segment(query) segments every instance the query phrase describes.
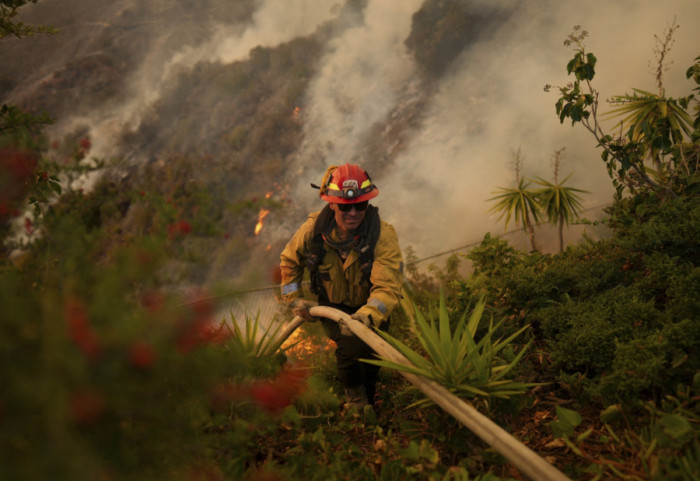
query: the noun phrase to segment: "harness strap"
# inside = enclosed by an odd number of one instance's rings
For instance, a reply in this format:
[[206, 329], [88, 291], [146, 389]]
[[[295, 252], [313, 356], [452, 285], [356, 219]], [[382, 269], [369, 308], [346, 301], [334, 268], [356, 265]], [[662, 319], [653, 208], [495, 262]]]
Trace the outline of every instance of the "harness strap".
[[360, 269], [363, 274], [363, 280], [369, 280], [374, 260], [374, 250], [381, 230], [380, 220], [377, 207], [368, 205], [367, 214], [364, 221], [364, 235], [361, 236], [361, 241], [359, 246], [360, 262]]
[[374, 249], [380, 233], [380, 220], [377, 207], [369, 205], [365, 218], [354, 238], [340, 244], [329, 242], [330, 233], [335, 226], [335, 214], [327, 204], [320, 213], [315, 222], [311, 244], [312, 249], [307, 258], [307, 265], [310, 276], [310, 290], [320, 298], [327, 300], [327, 296], [320, 276], [319, 267], [325, 255], [324, 243], [336, 249], [351, 248], [358, 251], [360, 256], [360, 269], [363, 275], [363, 280], [369, 280], [374, 260]]

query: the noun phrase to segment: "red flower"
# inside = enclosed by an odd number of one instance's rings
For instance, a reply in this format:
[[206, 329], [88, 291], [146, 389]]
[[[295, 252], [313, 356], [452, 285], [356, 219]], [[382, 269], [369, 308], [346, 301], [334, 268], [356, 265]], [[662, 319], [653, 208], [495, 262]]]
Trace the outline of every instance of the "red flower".
[[273, 381], [258, 381], [251, 385], [250, 391], [256, 403], [264, 410], [272, 414], [276, 414], [280, 412], [289, 405], [305, 390], [308, 373], [307, 369], [296, 369], [284, 368]]
[[251, 386], [251, 394], [259, 406], [266, 411], [274, 414], [278, 413], [291, 404], [292, 400], [286, 396], [284, 396], [278, 390], [274, 384], [268, 381], [259, 381]]
[[37, 165], [37, 160], [34, 154], [28, 151], [18, 150], [14, 148], [7, 147], [5, 148], [0, 148], [0, 191], [2, 194], [0, 201], [0, 221], [5, 220], [9, 213], [14, 212], [17, 207], [22, 201], [28, 192], [29, 186], [28, 180], [32, 177]]
[[143, 341], [136, 341], [130, 348], [127, 355], [129, 363], [134, 367], [140, 369], [148, 369], [155, 363], [157, 355], [155, 351], [151, 345]]
[[183, 354], [188, 354], [201, 344], [198, 334], [198, 327], [193, 325], [186, 325], [176, 340], [175, 346], [178, 351]]
[[214, 325], [210, 323], [206, 327], [201, 330], [203, 337], [204, 341], [209, 344], [215, 345], [219, 345], [224, 343], [230, 336], [230, 332], [224, 326], [218, 325]]
[[208, 326], [208, 321], [199, 319], [194, 320], [186, 323], [176, 341], [176, 347], [179, 352], [186, 354], [206, 343], [209, 331]]
[[165, 298], [161, 292], [154, 290], [148, 290], [142, 295], [140, 300], [143, 307], [149, 312], [153, 314], [159, 312], [163, 307], [165, 302]]
[[97, 334], [89, 324], [86, 308], [82, 302], [72, 297], [66, 301], [64, 308], [64, 315], [66, 320], [69, 337], [83, 353], [88, 359], [95, 359], [100, 355], [101, 351], [100, 343]]
[[32, 234], [34, 230], [33, 223], [30, 218], [26, 217], [24, 222], [25, 230], [28, 235], [32, 235]]
[[192, 231], [192, 228], [188, 221], [181, 220], [176, 222], [172, 223], [168, 226], [168, 236], [171, 238], [177, 237], [188, 234]]
[[27, 151], [17, 150], [10, 148], [0, 149], [0, 160], [2, 163], [2, 170], [8, 173], [15, 178], [16, 181], [21, 182], [30, 177], [34, 171], [37, 165], [37, 160], [34, 154]]
[[207, 344], [221, 344], [228, 338], [229, 334], [227, 329], [215, 321], [216, 305], [210, 298], [202, 297], [198, 297], [188, 303], [189, 312], [184, 312], [182, 327], [179, 335], [176, 341], [176, 348], [182, 353], [187, 353], [200, 346]]
[[207, 319], [195, 319], [185, 325], [176, 341], [176, 347], [179, 352], [186, 354], [199, 347], [208, 344], [213, 344], [215, 345], [223, 343], [228, 338], [229, 334], [223, 327], [212, 324], [211, 320]]
[[84, 425], [93, 423], [98, 420], [105, 410], [106, 404], [103, 396], [97, 391], [91, 388], [86, 387], [78, 390], [71, 395], [69, 404], [71, 416], [74, 422]]
[[90, 150], [91, 146], [92, 145], [90, 140], [88, 137], [84, 137], [80, 142], [80, 149], [86, 152]]

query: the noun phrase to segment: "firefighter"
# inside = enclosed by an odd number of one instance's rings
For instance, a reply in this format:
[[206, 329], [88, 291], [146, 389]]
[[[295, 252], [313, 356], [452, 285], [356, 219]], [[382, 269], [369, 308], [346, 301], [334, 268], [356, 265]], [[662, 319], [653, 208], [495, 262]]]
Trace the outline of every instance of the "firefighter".
[[[368, 202], [380, 192], [365, 170], [354, 164], [328, 167], [320, 186], [311, 185], [320, 189], [320, 198], [327, 203], [321, 211], [311, 213], [306, 220], [289, 241], [281, 254], [281, 283], [282, 297], [295, 314], [309, 321], [315, 321], [308, 309], [317, 305], [328, 306], [341, 310], [367, 326], [383, 330], [388, 328], [390, 314], [399, 302], [402, 283], [402, 256], [396, 231], [392, 225], [380, 220], [377, 208]], [[341, 323], [321, 318], [325, 333], [335, 342], [338, 377], [344, 389], [347, 404], [361, 409], [375, 400], [378, 367], [358, 360], [375, 356], [373, 350]], [[308, 269], [312, 296], [305, 297], [302, 288], [304, 269]]]

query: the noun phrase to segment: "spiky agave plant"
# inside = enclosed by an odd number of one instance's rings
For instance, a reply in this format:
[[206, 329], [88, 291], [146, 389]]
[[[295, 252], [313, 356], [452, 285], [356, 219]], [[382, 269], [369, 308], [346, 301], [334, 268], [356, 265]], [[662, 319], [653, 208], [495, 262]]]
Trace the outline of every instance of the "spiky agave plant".
[[269, 357], [274, 355], [279, 351], [283, 351], [292, 347], [295, 343], [288, 346], [283, 350], [281, 346], [288, 337], [281, 335], [282, 327], [282, 323], [275, 323], [265, 327], [261, 325], [259, 318], [259, 313], [253, 318], [246, 315], [245, 324], [245, 329], [241, 329], [232, 312], [231, 315], [231, 322], [223, 322], [227, 329], [230, 335], [227, 341], [227, 347], [247, 357]]
[[[526, 344], [518, 353], [514, 354], [513, 341], [529, 328], [528, 324], [505, 338], [495, 338], [496, 333], [505, 320], [495, 323], [490, 319], [488, 331], [477, 341], [475, 337], [484, 313], [485, 302], [483, 298], [478, 301], [471, 313], [466, 309], [456, 324], [454, 332], [451, 331], [449, 314], [446, 306], [444, 293], [440, 295], [438, 321], [429, 320], [414, 306], [414, 321], [416, 335], [425, 353], [416, 352], [399, 340], [384, 332], [378, 331], [380, 335], [411, 362], [411, 366], [397, 363], [381, 357], [377, 360], [365, 360], [365, 362], [392, 369], [421, 376], [436, 382], [460, 397], [481, 399], [487, 401], [492, 398], [508, 399], [513, 396], [520, 395], [539, 383], [518, 382], [507, 378], [529, 348], [531, 341]], [[428, 399], [419, 403], [430, 403]]]

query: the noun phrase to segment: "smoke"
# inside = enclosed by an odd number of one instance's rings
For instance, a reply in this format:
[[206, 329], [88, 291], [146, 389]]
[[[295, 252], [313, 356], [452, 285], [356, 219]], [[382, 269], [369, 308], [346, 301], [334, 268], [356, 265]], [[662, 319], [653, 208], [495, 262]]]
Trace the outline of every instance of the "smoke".
[[362, 147], [359, 143], [375, 123], [383, 122], [388, 112], [395, 107], [399, 90], [414, 72], [411, 62], [403, 43], [410, 32], [412, 15], [421, 4], [421, 0], [394, 2], [390, 0], [376, 0], [369, 3], [359, 23], [346, 29], [342, 35], [332, 40], [321, 62], [322, 66], [309, 87], [307, 111], [304, 115], [305, 142], [298, 156], [303, 167], [309, 167], [309, 159], [322, 158], [321, 165], [315, 165], [317, 175], [325, 171], [326, 163], [339, 164], [353, 161]]
[[[318, 26], [334, 17], [337, 7], [337, 0], [261, 0], [250, 21], [246, 25], [221, 23], [211, 27], [211, 34], [207, 40], [199, 43], [186, 45], [174, 51], [166, 46], [154, 47], [145, 52], [139, 69], [129, 77], [127, 91], [123, 101], [93, 110], [87, 115], [67, 118], [57, 126], [56, 131], [70, 131], [80, 126], [89, 126], [93, 143], [92, 154], [99, 158], [110, 158], [118, 153], [118, 137], [122, 132], [137, 129], [143, 117], [151, 106], [160, 98], [163, 91], [180, 73], [190, 70], [200, 62], [217, 62], [225, 64], [245, 60], [254, 47], [271, 47], [314, 32]], [[156, 44], [167, 44], [172, 33], [162, 31]]]
[[[549, 93], [543, 91], [544, 84], [565, 85], [568, 81], [565, 67], [574, 52], [562, 42], [577, 24], [590, 33], [584, 44], [599, 58], [594, 85], [604, 99], [631, 91], [632, 87], [655, 91], [654, 35], [661, 37], [676, 16], [679, 26], [670, 58], [674, 63], [664, 78], [667, 95], [686, 95], [691, 87], [683, 74], [696, 55], [700, 34], [689, 19], [700, 18], [700, 3], [677, 0], [667, 2], [618, 0], [604, 3], [549, 0], [537, 2], [474, 2], [472, 8], [510, 11], [509, 21], [466, 50], [440, 84], [430, 102], [424, 122], [389, 170], [374, 179], [382, 191], [375, 203], [381, 206], [382, 216], [397, 226], [402, 246], [414, 245], [421, 254], [431, 254], [480, 240], [485, 232], [503, 233], [503, 221], [488, 213], [495, 190], [514, 185], [515, 175], [510, 165], [518, 148], [524, 157], [524, 177], [552, 179], [551, 161], [554, 151], [566, 147], [560, 178], [572, 173], [569, 185], [591, 192], [583, 197], [585, 209], [610, 202], [613, 190], [594, 140], [583, 128], [560, 123], [555, 113], [556, 89]], [[305, 133], [307, 141], [302, 162], [314, 159], [313, 150], [329, 164], [352, 161], [365, 132], [389, 113], [413, 74], [414, 67], [403, 46], [413, 12], [422, 3], [374, 0], [367, 9], [365, 22], [336, 40], [311, 88]], [[298, 195], [310, 197], [307, 182]], [[319, 179], [324, 169], [313, 164]], [[371, 171], [372, 159], [365, 159], [365, 166]]]
[[[392, 127], [392, 114], [416, 97], [418, 87], [416, 68], [404, 43], [411, 30], [412, 17], [424, 0], [369, 0], [361, 15], [344, 15], [349, 23], [329, 42], [316, 76], [311, 79], [303, 112], [304, 140], [290, 169], [299, 185], [291, 185], [291, 196], [312, 208], [320, 203], [307, 183], [319, 181], [327, 165], [358, 161], [371, 172], [382, 193], [375, 201], [385, 219], [397, 226], [402, 246], [414, 246], [420, 254], [428, 255], [480, 240], [485, 232], [502, 233], [503, 222], [487, 212], [495, 189], [513, 186], [512, 153], [520, 148], [524, 159], [524, 176], [551, 179], [550, 161], [555, 150], [566, 148], [560, 177], [572, 174], [570, 185], [592, 192], [584, 197], [584, 207], [593, 207], [611, 201], [611, 184], [593, 138], [580, 126], [561, 125], [555, 114], [556, 89], [543, 93], [544, 84], [562, 85], [568, 83], [565, 67], [573, 52], [561, 44], [576, 24], [591, 33], [584, 43], [599, 58], [594, 83], [603, 99], [638, 88], [655, 91], [654, 35], [661, 36], [676, 16], [679, 26], [664, 78], [668, 96], [687, 95], [691, 86], [683, 74], [698, 53], [700, 33], [691, 20], [700, 18], [700, 1], [613, 0], [606, 2], [583, 2], [571, 0], [541, 0], [536, 2], [477, 0], [468, 1], [470, 10], [486, 15], [506, 12], [506, 20], [464, 51], [433, 91], [421, 98], [429, 99], [421, 121], [402, 146], [399, 155], [375, 170], [377, 159], [362, 158], [363, 143], [371, 129]], [[119, 154], [118, 140], [124, 131], [137, 129], [144, 115], [181, 71], [187, 71], [201, 62], [230, 63], [247, 58], [251, 48], [276, 45], [312, 33], [329, 20], [338, 19], [348, 7], [343, 0], [259, 0], [252, 15], [236, 22], [228, 18], [201, 20], [196, 34], [182, 25], [193, 16], [176, 2], [140, 3], [124, 0], [114, 4], [105, 23], [100, 19], [101, 5], [90, 3], [90, 17], [83, 20], [90, 32], [124, 20], [128, 10], [149, 9], [162, 14], [155, 21], [147, 17], [149, 42], [139, 54], [138, 71], [125, 77], [125, 96], [58, 123], [57, 130], [71, 131], [86, 125], [93, 143], [92, 156], [107, 159]], [[52, 6], [53, 10], [66, 8], [65, 18], [80, 15], [82, 2], [44, 1], [26, 11]], [[54, 65], [58, 59], [25, 55], [24, 63]], [[247, 12], [250, 2], [219, 4], [217, 8]], [[173, 26], [170, 11], [180, 9], [180, 22]], [[69, 49], [73, 54], [85, 48], [80, 41]], [[132, 35], [133, 25], [122, 25], [124, 36]], [[65, 29], [66, 38], [79, 24]]]

